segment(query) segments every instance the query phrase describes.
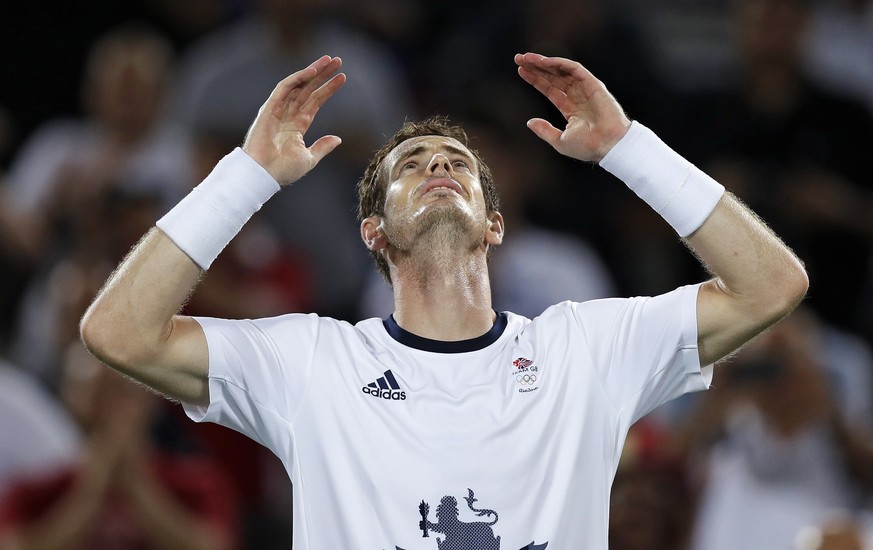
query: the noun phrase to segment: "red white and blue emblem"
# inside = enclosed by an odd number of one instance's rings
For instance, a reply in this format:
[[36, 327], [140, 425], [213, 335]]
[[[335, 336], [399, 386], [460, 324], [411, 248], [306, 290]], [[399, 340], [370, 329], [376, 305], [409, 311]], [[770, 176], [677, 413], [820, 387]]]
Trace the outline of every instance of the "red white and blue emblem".
[[513, 365], [520, 369], [530, 367], [533, 363], [533, 361], [529, 359], [523, 357], [519, 357], [519, 358], [513, 361]]

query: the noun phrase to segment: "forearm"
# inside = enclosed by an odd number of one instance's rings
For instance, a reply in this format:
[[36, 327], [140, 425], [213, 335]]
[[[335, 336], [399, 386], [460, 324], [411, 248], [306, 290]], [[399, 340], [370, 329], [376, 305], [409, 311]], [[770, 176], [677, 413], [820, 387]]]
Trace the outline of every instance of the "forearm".
[[208, 358], [205, 336], [195, 320], [176, 315], [200, 277], [245, 223], [279, 187], [275, 180], [247, 154], [238, 149], [223, 159], [206, 179], [175, 207], [157, 222], [158, 229], [153, 229], [134, 249], [111, 277], [83, 318], [81, 329], [83, 339], [90, 350], [107, 364], [167, 395], [190, 403], [205, 404], [209, 401], [206, 381]]
[[635, 123], [622, 140], [617, 143], [600, 162], [601, 166], [620, 178], [639, 196], [661, 215], [685, 241], [716, 279], [703, 285], [698, 296], [698, 343], [701, 363], [709, 364], [731, 353], [758, 333], [790, 312], [805, 294], [808, 282], [801, 262], [758, 217], [719, 184], [666, 145], [644, 126]]
[[688, 245], [715, 278], [704, 285], [701, 289], [698, 303], [711, 297], [707, 307], [698, 307], [698, 326], [701, 361], [705, 364], [716, 361], [735, 350], [757, 334], [790, 313], [804, 296], [808, 285], [807, 277], [801, 262], [785, 244], [750, 210], [731, 194], [726, 193], [701, 227], [685, 240]]
[[798, 259], [770, 229], [757, 216], [730, 193], [726, 193], [702, 226], [685, 240], [707, 268], [716, 278], [721, 288], [731, 295], [751, 301], [759, 301], [768, 294], [775, 294], [774, 299], [778, 301], [780, 293], [772, 291], [794, 282], [802, 276], [803, 269]]
[[153, 356], [173, 330], [173, 318], [184, 303], [202, 274], [201, 269], [170, 239], [160, 229], [154, 228], [138, 243], [114, 272], [87, 311], [82, 321], [82, 335], [89, 349], [103, 361], [127, 373], [153, 360]]

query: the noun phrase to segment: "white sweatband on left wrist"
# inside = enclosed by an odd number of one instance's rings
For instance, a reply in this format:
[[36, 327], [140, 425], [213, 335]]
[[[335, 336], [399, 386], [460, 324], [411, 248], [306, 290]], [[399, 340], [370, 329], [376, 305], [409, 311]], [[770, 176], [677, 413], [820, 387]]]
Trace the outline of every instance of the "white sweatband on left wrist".
[[279, 184], [265, 169], [239, 147], [224, 157], [207, 177], [173, 208], [155, 224], [184, 252], [203, 269], [207, 270], [218, 255], [251, 217], [271, 197], [280, 190]]
[[653, 132], [634, 120], [626, 134], [604, 157], [599, 164], [622, 181], [667, 221], [681, 237], [685, 238], [697, 230], [710, 215], [725, 191], [724, 187], [669, 147]]

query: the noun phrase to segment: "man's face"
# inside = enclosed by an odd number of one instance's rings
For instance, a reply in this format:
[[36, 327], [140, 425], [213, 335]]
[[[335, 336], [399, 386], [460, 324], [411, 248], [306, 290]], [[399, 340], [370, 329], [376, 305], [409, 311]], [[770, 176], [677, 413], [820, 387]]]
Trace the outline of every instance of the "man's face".
[[390, 153], [383, 162], [384, 177], [387, 182], [385, 212], [383, 223], [387, 228], [388, 238], [405, 236], [413, 238], [442, 223], [452, 221], [461, 229], [487, 228], [489, 222], [475, 157], [467, 148], [455, 139], [439, 136], [424, 136], [405, 141]]

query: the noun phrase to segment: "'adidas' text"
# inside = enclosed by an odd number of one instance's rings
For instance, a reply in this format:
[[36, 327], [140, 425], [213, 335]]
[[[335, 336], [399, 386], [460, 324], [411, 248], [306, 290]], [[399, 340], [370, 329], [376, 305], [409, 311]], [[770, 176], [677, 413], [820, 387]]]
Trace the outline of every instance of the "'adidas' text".
[[362, 388], [362, 392], [373, 397], [389, 400], [406, 400], [406, 392], [401, 390], [399, 385], [390, 369], [383, 373], [383, 376], [379, 378], [374, 382], [370, 383]]
[[380, 389], [375, 389], [364, 386], [362, 389], [363, 393], [379, 398], [391, 400], [406, 400], [406, 392], [404, 391]]

